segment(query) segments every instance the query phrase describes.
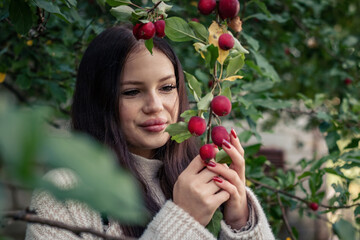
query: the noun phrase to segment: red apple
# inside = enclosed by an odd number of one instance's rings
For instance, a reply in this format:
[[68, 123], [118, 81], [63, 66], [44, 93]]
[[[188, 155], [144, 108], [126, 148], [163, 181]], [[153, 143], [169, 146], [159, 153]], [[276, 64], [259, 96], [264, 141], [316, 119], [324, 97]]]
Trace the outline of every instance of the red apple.
[[214, 113], [219, 116], [224, 116], [228, 115], [231, 111], [232, 106], [230, 100], [225, 96], [216, 96], [211, 102], [211, 108]]
[[133, 34], [138, 41], [140, 39], [139, 30], [142, 24], [140, 23], [136, 23], [138, 24], [134, 25], [133, 30]]
[[206, 123], [205, 119], [202, 118], [197, 116], [192, 116], [188, 123], [188, 129], [191, 134], [195, 136], [199, 136], [203, 134], [206, 130]]
[[238, 0], [220, 0], [219, 3], [218, 10], [219, 8], [219, 14], [222, 19], [230, 18], [234, 18], [238, 13], [240, 9], [240, 4]]
[[225, 34], [220, 35], [218, 42], [219, 43], [219, 47], [223, 50], [228, 50], [232, 49], [235, 43], [234, 39], [232, 35], [227, 33], [223, 33]]
[[230, 141], [230, 137], [225, 127], [221, 126], [216, 126], [212, 128], [211, 134], [211, 138], [214, 144], [215, 144], [219, 147], [221, 147], [224, 139], [229, 142]]
[[207, 162], [212, 159], [215, 158], [216, 152], [215, 154], [215, 149], [213, 144], [206, 144], [201, 147], [199, 152], [202, 159], [203, 160]]
[[141, 26], [138, 30], [138, 34], [140, 39], [142, 39], [146, 40], [150, 39], [154, 37], [156, 31], [155, 26], [152, 22], [148, 22], [141, 25]]
[[346, 84], [347, 86], [352, 84], [352, 80], [349, 78], [348, 78], [344, 79], [345, 86]]
[[159, 20], [154, 23], [156, 31], [156, 36], [161, 37], [159, 38], [163, 38], [165, 35], [165, 21], [163, 20]]
[[309, 205], [309, 206], [313, 211], [317, 211], [319, 206], [318, 205], [317, 203], [313, 202], [312, 201]]
[[198, 3], [198, 10], [199, 10], [201, 14], [205, 15], [209, 15], [216, 7], [216, 0], [200, 0]]

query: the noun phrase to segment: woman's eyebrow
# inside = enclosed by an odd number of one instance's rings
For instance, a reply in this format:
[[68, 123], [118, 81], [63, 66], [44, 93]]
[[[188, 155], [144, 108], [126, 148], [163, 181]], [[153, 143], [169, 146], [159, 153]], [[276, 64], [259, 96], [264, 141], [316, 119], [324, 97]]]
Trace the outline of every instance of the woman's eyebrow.
[[[123, 82], [122, 85], [142, 85], [143, 83], [143, 81], [129, 80], [127, 80]], [[175, 75], [174, 74], [170, 74], [170, 75], [164, 77], [160, 79], [159, 78], [159, 82], [161, 82], [165, 81], [169, 79], [175, 78]]]

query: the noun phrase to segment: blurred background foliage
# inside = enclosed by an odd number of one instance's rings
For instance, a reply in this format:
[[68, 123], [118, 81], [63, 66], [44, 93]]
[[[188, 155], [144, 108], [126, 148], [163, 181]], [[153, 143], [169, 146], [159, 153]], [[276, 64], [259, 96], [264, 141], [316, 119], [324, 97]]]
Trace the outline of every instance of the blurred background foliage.
[[[360, 193], [353, 194], [349, 193], [349, 186], [354, 183], [359, 184], [358, 170], [360, 165], [360, 27], [360, 2], [356, 0], [264, 0], [241, 1], [240, 17], [243, 23], [243, 31], [235, 35], [249, 52], [246, 56], [244, 67], [237, 73], [245, 78], [230, 83], [233, 100], [233, 111], [229, 119], [242, 129], [238, 136], [246, 144], [253, 135], [257, 138], [258, 144], [247, 146], [247, 177], [252, 180], [251, 186], [260, 198], [275, 234], [279, 232], [284, 223], [279, 200], [286, 208], [314, 218], [320, 218], [329, 212], [336, 213], [340, 208], [353, 205], [354, 221], [345, 220], [340, 216], [329, 225], [340, 239], [357, 239], [360, 225]], [[112, 154], [84, 136], [70, 135], [69, 114], [78, 65], [86, 48], [93, 38], [105, 29], [120, 23], [110, 13], [110, 5], [116, 5], [116, 0], [61, 0], [57, 1], [39, 0], [0, 0], [0, 7], [0, 131], [0, 192], [6, 188], [5, 182], [13, 182], [28, 188], [45, 187], [61, 198], [74, 198], [85, 201], [96, 209], [109, 213], [121, 220], [128, 219], [140, 221], [145, 218], [137, 192], [130, 176], [119, 168], [114, 172]], [[326, 141], [328, 155], [300, 160], [295, 169], [275, 169], [265, 157], [256, 155], [261, 146], [260, 130], [270, 130], [282, 119], [295, 119], [306, 115], [308, 119], [306, 130], [319, 129]], [[179, 56], [185, 70], [197, 77], [206, 93], [210, 78], [203, 61], [190, 42], [176, 42], [169, 41]], [[66, 167], [74, 170], [86, 184], [93, 186], [91, 190], [80, 186], [77, 193], [61, 192], [40, 178], [47, 169]], [[173, 6], [168, 16], [179, 16], [187, 21], [196, 18], [208, 28], [213, 18], [199, 15], [196, 1], [176, 1], [166, 2]], [[336, 194], [326, 198], [322, 180], [325, 175], [336, 175], [340, 180], [332, 186]], [[5, 208], [9, 199], [3, 192], [0, 196], [0, 209]], [[115, 182], [120, 184], [115, 193], [103, 187]], [[310, 202], [316, 202], [321, 206], [317, 212], [309, 211]], [[110, 203], [94, 197], [101, 189]], [[278, 190], [295, 195], [301, 191], [301, 200], [282, 194]], [[140, 6], [153, 5], [151, 1], [133, 1]], [[258, 123], [267, 114], [265, 124]], [[99, 176], [95, 181], [87, 176]], [[298, 237], [297, 230], [293, 229], [293, 234]], [[81, 153], [74, 146], [84, 149]]]

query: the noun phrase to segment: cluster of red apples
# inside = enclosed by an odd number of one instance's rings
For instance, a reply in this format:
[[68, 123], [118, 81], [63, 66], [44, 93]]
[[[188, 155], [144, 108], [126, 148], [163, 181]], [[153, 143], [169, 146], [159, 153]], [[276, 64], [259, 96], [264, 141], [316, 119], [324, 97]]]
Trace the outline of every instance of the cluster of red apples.
[[165, 36], [165, 21], [163, 20], [158, 20], [153, 23], [154, 22], [141, 23], [137, 23], [133, 28], [133, 34], [136, 38], [137, 40], [142, 39], [147, 40], [153, 38], [155, 35], [161, 38]]
[[[240, 9], [240, 4], [238, 0], [220, 0], [217, 5], [216, 0], [200, 0], [198, 3], [198, 11], [204, 15], [208, 15], [212, 13], [217, 8], [219, 15], [223, 20], [227, 19], [231, 19], [237, 16]], [[235, 42], [232, 35], [231, 35], [227, 33], [223, 33], [219, 38], [219, 47], [223, 50], [229, 50], [233, 47]]]
[[[220, 117], [225, 116], [229, 114], [231, 110], [231, 104], [230, 100], [226, 97], [221, 95], [215, 97], [211, 102], [210, 106], [213, 113]], [[188, 129], [191, 134], [195, 136], [199, 136], [203, 134], [207, 129], [207, 125], [205, 119], [197, 116], [192, 116], [188, 123]], [[225, 127], [221, 126], [214, 126], [211, 131], [211, 138], [214, 144], [221, 148], [223, 140], [230, 141], [230, 136]], [[204, 144], [200, 149], [200, 155], [203, 160], [207, 162], [211, 159], [215, 158], [215, 149], [213, 144]]]

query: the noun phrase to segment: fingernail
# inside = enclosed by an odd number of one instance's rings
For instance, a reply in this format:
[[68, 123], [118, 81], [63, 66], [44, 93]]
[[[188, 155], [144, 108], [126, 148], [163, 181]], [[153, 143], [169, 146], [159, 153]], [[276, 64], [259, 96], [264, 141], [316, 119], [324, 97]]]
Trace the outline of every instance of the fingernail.
[[215, 167], [216, 165], [216, 163], [212, 161], [210, 161], [206, 164], [211, 167]]
[[217, 182], [222, 183], [223, 181], [220, 177], [216, 176], [212, 178], [214, 179], [213, 180]]
[[230, 143], [228, 141], [224, 139], [222, 143], [223, 145], [224, 146], [229, 149], [231, 148]]
[[237, 136], [237, 135], [234, 129], [232, 127], [231, 132], [232, 135], [236, 140]]

